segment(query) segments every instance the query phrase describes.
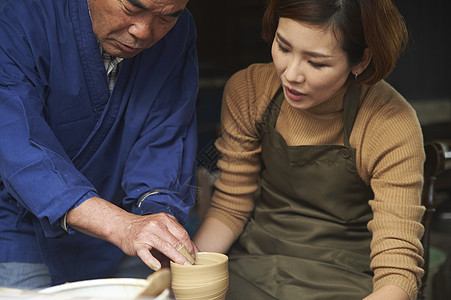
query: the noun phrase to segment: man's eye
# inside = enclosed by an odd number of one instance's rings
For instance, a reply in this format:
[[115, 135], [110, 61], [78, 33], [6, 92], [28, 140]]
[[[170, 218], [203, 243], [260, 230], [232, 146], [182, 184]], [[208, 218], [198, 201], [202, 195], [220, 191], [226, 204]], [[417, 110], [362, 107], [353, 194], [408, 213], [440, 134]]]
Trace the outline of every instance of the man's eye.
[[135, 14], [139, 12], [139, 8], [137, 8], [133, 6], [128, 5], [124, 5], [124, 10], [125, 10], [127, 14]]
[[173, 18], [163, 17], [161, 18], [159, 19], [161, 19], [163, 23], [171, 23], [173, 20]]
[[130, 9], [128, 7], [124, 7], [127, 14], [133, 14], [134, 12]]

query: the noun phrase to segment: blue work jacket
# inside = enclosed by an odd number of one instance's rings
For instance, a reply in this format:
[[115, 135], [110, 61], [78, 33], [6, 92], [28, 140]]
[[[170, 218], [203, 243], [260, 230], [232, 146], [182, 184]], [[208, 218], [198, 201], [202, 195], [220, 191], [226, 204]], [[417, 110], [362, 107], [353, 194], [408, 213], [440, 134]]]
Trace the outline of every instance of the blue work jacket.
[[[124, 59], [113, 92], [109, 93], [105, 69], [89, 16], [87, 0], [0, 0], [0, 261], [43, 262], [48, 266], [53, 284], [110, 276], [123, 254], [118, 247], [72, 230], [68, 234], [61, 228], [59, 220], [67, 211], [93, 196], [99, 196], [136, 214], [164, 212], [173, 215], [184, 225], [195, 196], [195, 182], [196, 126], [195, 105], [198, 88], [198, 64], [195, 46], [196, 32], [192, 17], [186, 9], [171, 31], [155, 45], [130, 59]], [[136, 199], [150, 191], [159, 191], [139, 203]]]

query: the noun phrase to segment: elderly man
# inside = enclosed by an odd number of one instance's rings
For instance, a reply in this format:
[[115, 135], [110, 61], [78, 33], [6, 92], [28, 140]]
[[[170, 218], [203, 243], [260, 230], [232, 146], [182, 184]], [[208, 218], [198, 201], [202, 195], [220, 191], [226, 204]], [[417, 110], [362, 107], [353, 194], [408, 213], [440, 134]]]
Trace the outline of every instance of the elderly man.
[[196, 249], [182, 225], [187, 219], [188, 212], [194, 201], [196, 137], [195, 103], [198, 86], [198, 66], [195, 45], [195, 27], [191, 14], [184, 8], [189, 0], [0, 0], [0, 286], [34, 289], [64, 282], [115, 276], [129, 257], [137, 257], [146, 271], [140, 277], [161, 268], [161, 262], [170, 259], [183, 265], [189, 261], [176, 250], [183, 245], [192, 256]]

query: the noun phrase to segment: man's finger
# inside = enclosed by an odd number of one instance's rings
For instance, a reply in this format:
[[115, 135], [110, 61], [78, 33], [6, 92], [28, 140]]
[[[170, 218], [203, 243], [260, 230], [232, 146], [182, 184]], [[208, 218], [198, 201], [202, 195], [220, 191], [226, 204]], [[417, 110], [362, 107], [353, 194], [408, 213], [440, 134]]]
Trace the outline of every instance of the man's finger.
[[185, 256], [188, 261], [192, 264], [196, 263], [195, 262], [195, 260], [187, 250], [185, 246], [183, 244], [176, 250], [180, 253], [184, 256]]
[[[144, 247], [147, 251], [151, 251], [153, 249], [158, 251], [165, 255], [169, 259], [179, 264], [183, 264], [190, 263], [188, 259], [183, 255], [177, 251], [181, 244], [168, 230], [165, 234], [152, 234], [146, 242]], [[151, 256], [156, 259], [154, 255]]]
[[137, 251], [137, 253], [138, 257], [150, 268], [155, 271], [161, 269], [161, 263], [151, 254], [150, 250], [145, 248], [142, 248]]
[[191, 259], [195, 257], [195, 253], [198, 252], [196, 247], [194, 243], [192, 242], [190, 237], [188, 233], [184, 227], [172, 216], [168, 215], [170, 217], [171, 217], [169, 221], [166, 226], [170, 233], [178, 240], [180, 244], [179, 245], [178, 244], [176, 248], [180, 253], [179, 249], [183, 246], [188, 253], [189, 253], [191, 258], [187, 258], [191, 263]]

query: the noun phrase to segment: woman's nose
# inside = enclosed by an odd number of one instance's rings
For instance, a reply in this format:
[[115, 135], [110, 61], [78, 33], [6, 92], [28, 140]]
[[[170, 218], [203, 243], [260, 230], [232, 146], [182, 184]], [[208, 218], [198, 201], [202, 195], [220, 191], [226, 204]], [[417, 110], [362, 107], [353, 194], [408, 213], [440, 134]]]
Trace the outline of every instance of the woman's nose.
[[287, 64], [285, 72], [285, 77], [288, 81], [293, 82], [303, 82], [305, 79], [303, 68], [301, 62], [300, 62], [296, 60], [292, 60]]

